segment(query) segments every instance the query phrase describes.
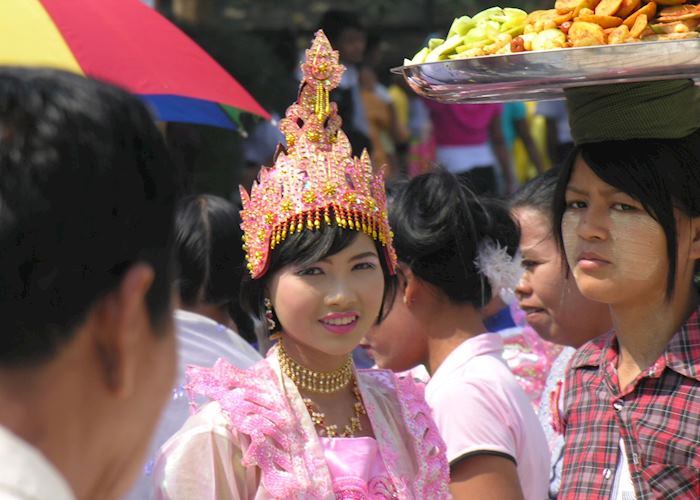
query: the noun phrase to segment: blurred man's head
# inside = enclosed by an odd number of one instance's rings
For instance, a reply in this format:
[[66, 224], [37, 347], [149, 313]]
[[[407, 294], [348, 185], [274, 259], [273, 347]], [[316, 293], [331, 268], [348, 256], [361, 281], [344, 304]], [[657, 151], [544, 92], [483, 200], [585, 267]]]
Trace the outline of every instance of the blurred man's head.
[[[128, 477], [135, 475], [156, 420], [174, 379], [175, 345], [172, 322], [171, 284], [173, 279], [173, 217], [177, 182], [162, 138], [140, 100], [119, 89], [60, 71], [0, 68], [0, 302], [3, 327], [0, 336], [0, 407], [11, 401], [15, 411], [0, 410], [0, 423], [41, 450], [64, 475], [78, 496], [109, 498], [124, 490]], [[69, 464], [77, 449], [60, 450], [59, 423], [70, 436], [71, 425], [83, 425], [82, 464]], [[91, 420], [88, 426], [81, 424], [81, 415]], [[89, 478], [91, 471], [102, 477]], [[37, 429], [43, 433], [38, 443]]]
[[339, 51], [341, 62], [352, 64], [360, 64], [364, 58], [367, 40], [367, 36], [366, 31], [359, 18], [355, 13], [349, 11], [335, 10], [329, 10], [324, 15], [321, 20], [319, 28], [323, 30], [334, 49]]

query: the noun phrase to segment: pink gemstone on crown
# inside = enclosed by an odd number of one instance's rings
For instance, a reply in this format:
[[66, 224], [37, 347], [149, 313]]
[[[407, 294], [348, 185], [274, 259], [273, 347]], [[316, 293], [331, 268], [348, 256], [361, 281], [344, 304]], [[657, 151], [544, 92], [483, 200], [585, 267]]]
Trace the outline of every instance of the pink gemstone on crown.
[[339, 86], [345, 67], [339, 63], [339, 54], [331, 46], [323, 32], [319, 29], [301, 67], [303, 75], [297, 100], [288, 109], [279, 126], [286, 139], [287, 149], [279, 145], [272, 167], [262, 167], [257, 181], [253, 184], [250, 194], [241, 186], [242, 210], [241, 214], [248, 269], [254, 279], [263, 276], [267, 269], [270, 252], [291, 234], [307, 230], [319, 230], [322, 224], [333, 225], [367, 234], [383, 246], [389, 269], [395, 270], [397, 258], [392, 244], [393, 234], [389, 226], [383, 172], [374, 173], [369, 155], [365, 149], [360, 158], [353, 157], [349, 140], [341, 129], [342, 119], [338, 116], [336, 103], [330, 101], [329, 92]]

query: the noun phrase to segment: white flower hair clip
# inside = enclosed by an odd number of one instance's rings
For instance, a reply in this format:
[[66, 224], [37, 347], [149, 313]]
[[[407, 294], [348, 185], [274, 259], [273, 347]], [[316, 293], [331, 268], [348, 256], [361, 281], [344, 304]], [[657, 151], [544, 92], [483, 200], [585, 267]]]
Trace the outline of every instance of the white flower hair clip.
[[502, 300], [507, 304], [511, 304], [515, 299], [515, 289], [523, 273], [522, 264], [522, 258], [518, 250], [512, 258], [508, 253], [506, 247], [502, 247], [499, 243], [490, 238], [486, 238], [479, 245], [477, 256], [474, 262], [479, 272], [485, 276], [488, 280], [492, 290], [492, 296], [499, 294]]

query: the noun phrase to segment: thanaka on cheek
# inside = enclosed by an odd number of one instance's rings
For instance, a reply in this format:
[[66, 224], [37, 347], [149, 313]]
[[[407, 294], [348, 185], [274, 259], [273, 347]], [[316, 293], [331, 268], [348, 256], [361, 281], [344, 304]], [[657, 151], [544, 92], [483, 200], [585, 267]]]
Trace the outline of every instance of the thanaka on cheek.
[[[590, 299], [607, 303], [617, 302], [638, 293], [648, 293], [656, 299], [663, 296], [667, 277], [668, 264], [665, 235], [660, 225], [644, 211], [610, 209], [606, 212], [585, 212], [593, 208], [567, 210], [562, 220], [562, 234], [567, 260], [581, 292]], [[591, 258], [579, 260], [584, 253], [593, 254]]]
[[658, 242], [666, 239], [661, 226], [645, 212], [637, 213], [613, 212], [610, 217], [611, 221], [611, 230], [613, 262], [617, 265], [622, 273], [629, 275], [631, 280], [647, 281], [659, 272], [666, 258], [666, 252], [658, 253]]
[[612, 212], [609, 217], [609, 226], [606, 230], [607, 234], [607, 241], [602, 240], [587, 242], [579, 236], [577, 230], [581, 222], [581, 214], [576, 212], [567, 212], [562, 219], [562, 232], [567, 261], [571, 269], [576, 270], [580, 253], [584, 251], [593, 251], [610, 260], [617, 272], [626, 276], [628, 280], [647, 281], [658, 273], [666, 259], [665, 246], [659, 254], [660, 243], [665, 244], [665, 236], [660, 225], [646, 213]]

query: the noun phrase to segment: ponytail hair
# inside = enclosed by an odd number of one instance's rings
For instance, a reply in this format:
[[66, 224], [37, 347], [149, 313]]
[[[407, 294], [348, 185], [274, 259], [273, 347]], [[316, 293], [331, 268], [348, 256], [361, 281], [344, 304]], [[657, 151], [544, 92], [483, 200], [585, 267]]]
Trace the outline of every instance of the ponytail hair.
[[179, 272], [178, 288], [182, 305], [190, 307], [203, 303], [219, 306], [227, 306], [228, 311], [238, 328], [238, 333], [249, 342], [255, 341], [252, 318], [242, 310], [239, 298], [241, 283], [245, 270], [245, 256], [241, 243], [242, 238], [241, 221], [238, 209], [225, 199], [213, 195], [203, 194], [185, 197], [179, 201], [175, 216], [175, 243]]
[[444, 170], [437, 170], [414, 178], [395, 192], [390, 202], [390, 223], [395, 233], [394, 244], [399, 260], [410, 267], [411, 271], [420, 279], [437, 287], [454, 303], [468, 303], [478, 308], [482, 307], [490, 301], [493, 293], [488, 278], [478, 268], [476, 262], [480, 246], [489, 240], [493, 244], [504, 249], [510, 257], [514, 256], [518, 248], [519, 240], [518, 228], [505, 205], [494, 199], [480, 199], [454, 175]]

